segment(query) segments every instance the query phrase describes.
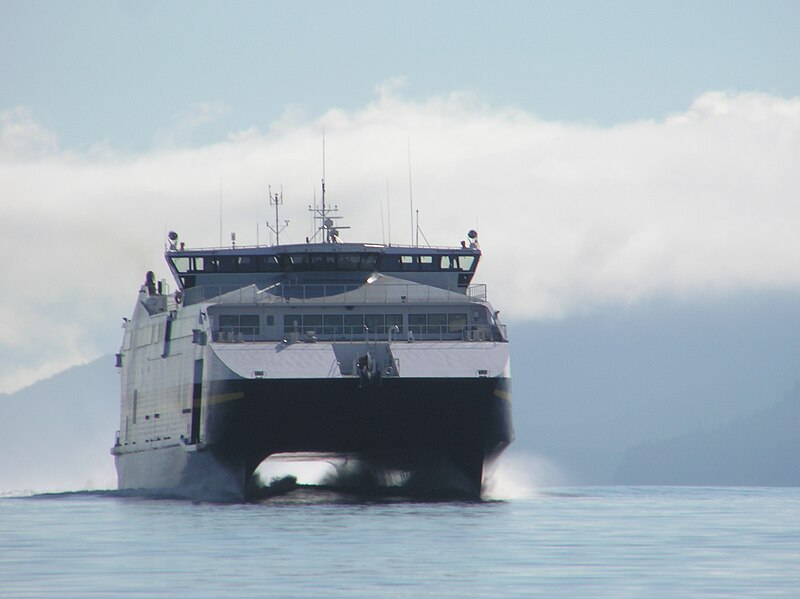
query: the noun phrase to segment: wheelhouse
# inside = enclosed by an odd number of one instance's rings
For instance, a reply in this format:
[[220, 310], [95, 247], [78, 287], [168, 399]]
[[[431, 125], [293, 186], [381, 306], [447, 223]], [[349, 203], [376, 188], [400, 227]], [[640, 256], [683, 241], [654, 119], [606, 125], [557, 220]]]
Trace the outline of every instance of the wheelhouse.
[[380, 273], [444, 289], [465, 292], [473, 278], [482, 253], [476, 248], [432, 248], [359, 244], [307, 244], [264, 247], [219, 248], [197, 249], [169, 249], [165, 255], [186, 303], [194, 303], [221, 293], [253, 284], [262, 289], [278, 283], [308, 284], [323, 283], [349, 285], [361, 285], [371, 274]]

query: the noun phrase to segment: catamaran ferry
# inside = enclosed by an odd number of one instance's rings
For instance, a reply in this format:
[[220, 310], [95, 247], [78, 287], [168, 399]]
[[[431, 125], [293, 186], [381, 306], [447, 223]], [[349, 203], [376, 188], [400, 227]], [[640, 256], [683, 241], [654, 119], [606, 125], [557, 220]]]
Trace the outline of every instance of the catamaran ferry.
[[475, 230], [457, 247], [428, 247], [342, 242], [331, 211], [325, 204], [323, 183], [322, 209], [313, 209], [319, 224], [317, 238], [302, 244], [190, 248], [170, 231], [164, 257], [178, 287], [174, 294], [149, 271], [130, 319], [124, 319], [124, 338], [116, 362], [121, 374], [120, 426], [113, 449], [120, 489], [214, 501], [246, 501], [254, 472], [267, 457], [292, 455], [345, 458], [365, 464], [378, 483], [421, 480], [429, 492], [480, 497], [485, 469], [513, 440], [508, 333], [486, 296], [486, 286], [472, 283], [481, 255]]

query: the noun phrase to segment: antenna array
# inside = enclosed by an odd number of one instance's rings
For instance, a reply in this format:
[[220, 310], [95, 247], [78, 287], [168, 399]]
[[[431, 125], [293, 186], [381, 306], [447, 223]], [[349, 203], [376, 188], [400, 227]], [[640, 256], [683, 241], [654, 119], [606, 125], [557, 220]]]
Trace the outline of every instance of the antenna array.
[[275, 226], [270, 225], [269, 221], [265, 222], [268, 228], [276, 234], [276, 245], [279, 245], [279, 238], [280, 232], [284, 230], [289, 224], [289, 220], [284, 220], [283, 224], [280, 223], [279, 216], [279, 208], [283, 203], [283, 196], [282, 187], [280, 194], [276, 193], [273, 195], [270, 185], [269, 190], [269, 205], [275, 207]]

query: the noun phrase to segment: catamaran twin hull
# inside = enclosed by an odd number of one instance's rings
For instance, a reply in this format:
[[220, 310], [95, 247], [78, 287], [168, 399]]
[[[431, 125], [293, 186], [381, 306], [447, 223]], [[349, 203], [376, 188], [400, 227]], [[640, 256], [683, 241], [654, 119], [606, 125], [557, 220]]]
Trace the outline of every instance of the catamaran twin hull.
[[185, 444], [116, 455], [120, 489], [150, 489], [160, 493], [208, 500], [235, 501], [246, 499], [248, 478], [263, 459], [273, 454], [298, 452], [355, 456], [374, 466], [414, 473], [444, 462], [452, 467], [451, 476], [418, 491], [479, 497], [484, 463], [492, 461], [510, 443], [510, 406], [505, 396], [506, 379], [431, 379], [387, 382], [381, 389], [359, 389], [350, 381], [325, 382], [307, 381], [227, 381], [212, 385], [212, 401], [220, 401], [208, 407], [209, 444]]
[[[406, 377], [396, 373], [370, 378], [363, 376], [341, 376], [321, 378], [260, 378], [245, 378], [237, 375], [230, 366], [239, 369], [251, 362], [264, 364], [268, 355], [277, 363], [305, 364], [313, 372], [315, 364], [325, 363], [324, 354], [335, 355], [334, 344], [322, 344], [251, 348], [244, 344], [216, 345], [205, 353], [211, 377], [203, 377], [203, 359], [194, 362], [193, 408], [182, 410], [187, 432], [172, 443], [161, 438], [145, 443], [145, 447], [117, 447], [115, 452], [120, 489], [138, 489], [155, 493], [223, 501], [247, 499], [249, 479], [260, 463], [270, 455], [292, 453], [353, 456], [374, 468], [425, 476], [425, 484], [414, 492], [479, 497], [485, 464], [494, 460], [513, 439], [509, 385], [506, 344], [490, 342], [474, 343], [460, 350], [457, 344], [398, 342], [381, 346], [393, 352], [398, 369], [434, 369], [437, 356], [458, 362], [456, 376]], [[463, 376], [475, 360], [497, 365], [499, 377], [474, 369], [471, 376]], [[347, 344], [351, 352], [367, 354], [371, 344]]]

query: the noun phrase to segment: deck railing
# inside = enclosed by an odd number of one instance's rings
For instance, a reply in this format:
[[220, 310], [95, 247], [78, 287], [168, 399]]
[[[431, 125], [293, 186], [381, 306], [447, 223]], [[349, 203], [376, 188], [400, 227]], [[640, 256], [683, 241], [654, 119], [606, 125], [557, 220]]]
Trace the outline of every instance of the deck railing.
[[365, 326], [357, 327], [322, 327], [319, 331], [313, 330], [301, 331], [293, 329], [286, 329], [281, 337], [260, 334], [255, 328], [247, 327], [238, 329], [230, 328], [223, 328], [212, 333], [212, 341], [220, 343], [236, 343], [282, 341], [288, 344], [296, 343], [335, 342], [365, 342], [369, 343], [388, 342], [451, 341], [507, 341], [507, 332], [506, 325], [467, 325], [455, 327], [447, 325], [413, 325], [408, 332], [401, 327], [384, 326], [376, 327], [372, 330]]
[[260, 303], [301, 301], [307, 303], [336, 304], [435, 303], [486, 302], [487, 293], [486, 284], [470, 285], [464, 294], [458, 292], [431, 286], [398, 283], [372, 286], [368, 285], [324, 284], [280, 284], [258, 291], [252, 286], [240, 288], [234, 285], [228, 286], [200, 286], [187, 289], [184, 294], [184, 303], [188, 305], [215, 299], [220, 303]]

